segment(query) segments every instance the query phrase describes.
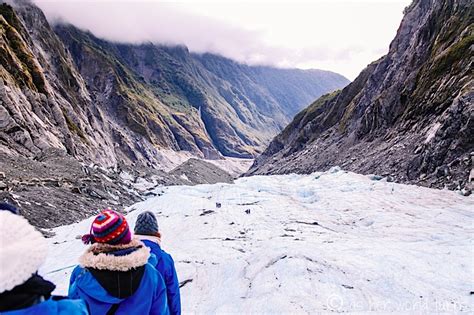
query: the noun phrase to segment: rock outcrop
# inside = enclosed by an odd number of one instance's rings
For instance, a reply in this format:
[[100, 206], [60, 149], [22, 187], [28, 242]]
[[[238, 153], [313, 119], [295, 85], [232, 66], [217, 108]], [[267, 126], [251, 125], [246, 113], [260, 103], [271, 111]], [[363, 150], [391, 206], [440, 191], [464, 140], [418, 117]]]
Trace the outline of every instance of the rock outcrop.
[[338, 165], [345, 169], [363, 173], [377, 173], [397, 181], [441, 188], [459, 189], [470, 186], [469, 174], [473, 166], [474, 144], [474, 83], [473, 79], [474, 33], [474, 8], [469, 0], [416, 0], [405, 10], [405, 15], [387, 55], [372, 63], [350, 84], [340, 91], [323, 96], [297, 115], [293, 121], [272, 141], [264, 153], [257, 159], [248, 174], [308, 173]]
[[192, 158], [170, 171], [169, 175], [179, 178], [185, 181], [185, 184], [189, 185], [193, 185], [197, 183], [204, 184], [227, 183], [233, 183], [234, 178], [230, 174], [213, 164], [202, 160]]

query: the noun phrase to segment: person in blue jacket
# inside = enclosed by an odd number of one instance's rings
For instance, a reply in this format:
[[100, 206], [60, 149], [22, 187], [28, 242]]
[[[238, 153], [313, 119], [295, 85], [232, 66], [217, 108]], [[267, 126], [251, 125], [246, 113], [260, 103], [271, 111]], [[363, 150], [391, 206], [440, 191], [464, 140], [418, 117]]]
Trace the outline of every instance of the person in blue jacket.
[[47, 243], [42, 234], [29, 224], [27, 220], [18, 214], [18, 210], [10, 204], [0, 203], [0, 230], [1, 234], [0, 243], [0, 314], [9, 315], [82, 315], [88, 314], [85, 302], [81, 300], [73, 300], [62, 297], [52, 296], [51, 294], [55, 288], [54, 284], [42, 278], [37, 271], [46, 259], [47, 251]]
[[181, 314], [180, 290], [177, 275], [172, 257], [161, 248], [161, 234], [159, 231], [157, 220], [154, 214], [148, 210], [138, 215], [134, 230], [136, 236], [147, 246], [151, 249], [151, 253], [155, 255], [157, 260], [156, 267], [163, 277], [165, 281], [169, 308], [170, 314], [174, 315], [177, 314]]
[[91, 227], [91, 233], [83, 236], [84, 244], [93, 243], [79, 259], [80, 265], [73, 270], [70, 280], [69, 298], [80, 298], [85, 300], [91, 315], [131, 314], [144, 315], [148, 314], [165, 315], [169, 314], [165, 284], [161, 276], [152, 264], [154, 263], [154, 257], [150, 257], [150, 250], [139, 239], [133, 238], [125, 217], [112, 210], [108, 209], [102, 211], [94, 220]]

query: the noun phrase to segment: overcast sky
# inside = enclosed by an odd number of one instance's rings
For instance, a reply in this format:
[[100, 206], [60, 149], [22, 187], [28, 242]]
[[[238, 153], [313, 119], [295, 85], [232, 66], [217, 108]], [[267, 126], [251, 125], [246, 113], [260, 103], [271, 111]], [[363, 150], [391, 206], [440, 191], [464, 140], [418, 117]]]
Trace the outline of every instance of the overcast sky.
[[324, 0], [302, 1], [184, 1], [130, 0], [126, 1], [98, 0], [63, 0], [59, 1], [45, 0], [33, 0], [44, 11], [51, 23], [59, 19], [73, 24], [80, 28], [89, 30], [97, 36], [115, 41], [137, 43], [148, 41], [167, 44], [184, 44], [193, 52], [214, 52], [245, 63], [273, 65], [281, 67], [314, 68], [334, 71], [342, 74], [352, 80], [368, 64], [386, 53], [400, 23], [403, 10], [412, 0]]

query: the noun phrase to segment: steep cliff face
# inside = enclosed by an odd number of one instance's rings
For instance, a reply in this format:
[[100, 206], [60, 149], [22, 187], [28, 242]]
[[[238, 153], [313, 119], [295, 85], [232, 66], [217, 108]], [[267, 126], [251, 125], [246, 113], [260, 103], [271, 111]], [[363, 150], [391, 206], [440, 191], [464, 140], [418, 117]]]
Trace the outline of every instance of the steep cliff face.
[[452, 189], [466, 185], [469, 179], [474, 149], [474, 89], [473, 74], [474, 36], [474, 10], [471, 2], [464, 0], [415, 0], [406, 10], [404, 18], [386, 56], [369, 65], [356, 80], [340, 91], [322, 97], [297, 115], [293, 121], [273, 140], [265, 152], [258, 157], [249, 174], [267, 174], [297, 172], [306, 173], [339, 165], [346, 169], [364, 173], [376, 173], [389, 176], [399, 181], [438, 187], [447, 186]]
[[[27, 155], [37, 153], [42, 149], [49, 146], [62, 148], [73, 154], [77, 149], [74, 139], [79, 140], [79, 131], [83, 132], [85, 128], [81, 125], [81, 129], [72, 127], [78, 125], [78, 121], [84, 122], [85, 111], [81, 110], [75, 111], [72, 104], [82, 104], [81, 108], [88, 103], [88, 96], [85, 92], [79, 75], [71, 70], [72, 61], [63, 53], [59, 50], [53, 50], [50, 54], [46, 54], [43, 48], [60, 45], [46, 23], [42, 23], [41, 13], [35, 10], [25, 10], [25, 16], [30, 23], [37, 23], [38, 32], [45, 32], [41, 43], [36, 42], [33, 34], [28, 34], [25, 23], [14, 11], [10, 6], [3, 3], [0, 7], [0, 47], [1, 51], [0, 86], [1, 103], [0, 108], [0, 150]], [[64, 90], [57, 87], [69, 86], [72, 93], [68, 93]], [[76, 112], [73, 123], [69, 112]], [[82, 141], [77, 141], [79, 146]]]
[[[130, 117], [129, 124], [124, 125], [117, 112], [105, 106], [95, 93], [91, 93], [83, 78], [77, 69], [70, 55], [53, 31], [41, 11], [27, 2], [18, 2], [13, 8], [7, 4], [0, 4], [0, 47], [1, 51], [0, 84], [0, 151], [12, 156], [35, 157], [43, 151], [53, 148], [61, 150], [83, 161], [93, 161], [105, 166], [113, 166], [119, 163], [126, 164], [138, 163], [142, 165], [159, 165], [160, 159], [153, 139], [139, 136], [139, 132], [133, 128], [135, 116]], [[97, 81], [109, 87], [108, 80]], [[110, 91], [111, 98], [114, 102], [114, 91]], [[108, 79], [113, 80], [113, 76], [109, 72]], [[122, 115], [133, 115], [126, 111]], [[105, 73], [109, 70], [104, 68]]]
[[[208, 135], [199, 114], [198, 109], [179, 105], [169, 106], [163, 94], [156, 92], [121, 59], [115, 46], [100, 40], [71, 26], [58, 26], [56, 30], [70, 53], [78, 70], [84, 79], [87, 89], [98, 106], [109, 115], [110, 119], [120, 125], [122, 130], [127, 130], [134, 134], [135, 141], [142, 141], [152, 144], [153, 147], [169, 149], [177, 151], [181, 150], [188, 151], [198, 156], [209, 158], [218, 158], [219, 154]], [[118, 144], [122, 146], [123, 141], [120, 137]], [[131, 148], [129, 153], [133, 154], [135, 150]]]

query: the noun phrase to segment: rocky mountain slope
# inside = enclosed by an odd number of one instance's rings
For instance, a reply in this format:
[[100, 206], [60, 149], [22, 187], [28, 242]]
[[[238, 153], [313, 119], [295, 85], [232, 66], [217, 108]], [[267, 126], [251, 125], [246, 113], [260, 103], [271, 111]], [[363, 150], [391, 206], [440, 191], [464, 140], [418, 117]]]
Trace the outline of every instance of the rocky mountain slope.
[[[199, 56], [189, 53], [185, 47], [167, 47], [150, 44], [134, 45], [110, 43], [70, 26], [59, 25], [53, 30], [39, 8], [26, 1], [18, 1], [12, 6], [1, 3], [0, 32], [1, 65], [0, 74], [0, 151], [13, 155], [32, 157], [47, 148], [60, 149], [83, 161], [92, 161], [106, 166], [138, 164], [148, 166], [160, 166], [160, 149], [188, 151], [199, 157], [218, 158], [223, 155], [241, 157], [251, 157], [261, 151], [274, 135], [286, 125], [294, 114], [311, 100], [325, 92], [344, 86], [348, 82], [343, 76], [328, 72], [271, 69], [263, 71], [258, 67], [246, 67], [227, 59], [210, 55]], [[280, 73], [286, 73], [294, 79], [278, 83], [281, 89], [294, 90], [286, 100], [269, 86]], [[204, 60], [220, 59], [220, 64], [231, 67], [230, 79], [226, 78], [226, 73], [211, 62], [204, 64]], [[239, 70], [262, 72], [253, 77], [244, 75]], [[309, 77], [320, 84], [314, 85], [299, 84]]]
[[[49, 227], [74, 221], [89, 215], [98, 207], [113, 206], [119, 209], [149, 196], [148, 189], [160, 185], [230, 182], [233, 177], [219, 167], [220, 163], [210, 164], [196, 159], [185, 163], [171, 172], [170, 166], [178, 166], [176, 155], [213, 159], [221, 159], [223, 155], [252, 158], [283, 127], [298, 110], [316, 96], [346, 84], [347, 79], [334, 73], [318, 71], [282, 70], [263, 67], [248, 67], [218, 56], [192, 54], [184, 47], [167, 47], [150, 44], [134, 45], [110, 43], [71, 26], [59, 25], [53, 29], [40, 9], [25, 0], [0, 1], [0, 198], [21, 206], [24, 215], [37, 226]], [[290, 91], [289, 97], [282, 96], [280, 89]], [[301, 83], [308, 80], [318, 83], [313, 85]]]
[[340, 91], [325, 95], [297, 115], [293, 121], [274, 139], [266, 150], [255, 162], [248, 174], [303, 173], [326, 169], [333, 165], [339, 165], [346, 169], [364, 173], [375, 173], [391, 177], [397, 181], [415, 183], [435, 187], [461, 188], [474, 178], [472, 170], [474, 155], [474, 87], [473, 75], [474, 35], [474, 8], [471, 1], [463, 0], [416, 0], [406, 9], [404, 18], [386, 56], [372, 63], [350, 84]]
[[150, 162], [159, 163], [150, 152], [155, 150], [151, 143], [143, 139], [138, 139], [132, 130], [123, 127], [113, 113], [102, 107], [100, 103], [95, 101], [87, 88], [70, 55], [50, 27], [43, 14], [39, 9], [27, 3], [21, 3], [14, 9], [5, 3], [0, 5], [0, 64], [0, 151], [12, 156], [18, 156], [31, 158], [48, 149], [54, 148], [80, 159], [97, 162], [105, 166], [116, 165], [119, 161], [125, 163], [135, 161], [143, 163]]

